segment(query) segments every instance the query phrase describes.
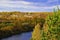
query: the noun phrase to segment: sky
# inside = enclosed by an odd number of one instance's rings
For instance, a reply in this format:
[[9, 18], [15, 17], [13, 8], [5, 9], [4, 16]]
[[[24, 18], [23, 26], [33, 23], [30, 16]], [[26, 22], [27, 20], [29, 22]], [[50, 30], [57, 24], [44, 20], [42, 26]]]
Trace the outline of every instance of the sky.
[[58, 4], [59, 8], [60, 8], [60, 0], [0, 0], [0, 11], [15, 11], [28, 12], [44, 12], [48, 11], [49, 12], [53, 11], [54, 7], [56, 9]]

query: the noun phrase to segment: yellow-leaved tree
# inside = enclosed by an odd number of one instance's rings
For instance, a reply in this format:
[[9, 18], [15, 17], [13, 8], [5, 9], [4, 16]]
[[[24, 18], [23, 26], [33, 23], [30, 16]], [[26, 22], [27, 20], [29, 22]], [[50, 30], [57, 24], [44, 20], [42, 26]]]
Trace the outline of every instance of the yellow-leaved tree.
[[41, 25], [37, 24], [34, 29], [32, 33], [32, 36], [31, 40], [41, 40], [41, 35], [40, 32], [41, 34], [40, 30], [40, 26]]

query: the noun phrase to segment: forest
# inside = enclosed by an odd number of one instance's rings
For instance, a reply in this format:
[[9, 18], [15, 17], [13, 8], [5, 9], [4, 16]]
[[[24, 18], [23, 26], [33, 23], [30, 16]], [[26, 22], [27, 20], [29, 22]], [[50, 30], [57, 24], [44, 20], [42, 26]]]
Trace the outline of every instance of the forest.
[[32, 35], [31, 40], [60, 40], [59, 37], [60, 39], [60, 11], [58, 7], [58, 10], [55, 10], [54, 8], [54, 12], [16, 12], [18, 11], [12, 12], [0, 12], [0, 39], [8, 37], [13, 35], [20, 34], [20, 33], [32, 31]]
[[50, 15], [50, 12], [20, 12], [14, 11], [16, 12], [0, 12], [0, 39], [3, 38], [14, 35], [19, 34], [23, 32], [26, 32], [33, 31], [33, 29], [37, 23], [41, 23], [41, 25], [42, 27], [45, 21], [45, 17], [46, 18], [49, 13]]
[[37, 24], [33, 30], [31, 40], [60, 40], [60, 9], [58, 7], [57, 10], [55, 8], [52, 16], [50, 15], [47, 16], [44, 23], [43, 27], [41, 27], [41, 25], [42, 24], [38, 23]]

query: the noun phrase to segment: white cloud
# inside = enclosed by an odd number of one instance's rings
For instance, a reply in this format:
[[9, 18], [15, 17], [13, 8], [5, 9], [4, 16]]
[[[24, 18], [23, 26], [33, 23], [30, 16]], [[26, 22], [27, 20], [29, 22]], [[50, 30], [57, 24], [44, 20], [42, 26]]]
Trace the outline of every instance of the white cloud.
[[32, 4], [30, 2], [22, 1], [0, 1], [0, 3], [5, 4], [11, 4], [9, 3], [18, 4]]
[[[42, 11], [40, 10], [44, 11], [45, 9], [45, 11], [49, 9], [54, 10], [52, 9], [57, 7], [55, 6], [48, 6], [50, 7], [46, 6], [44, 7], [38, 6], [34, 6], [35, 3], [36, 5], [39, 4], [39, 3], [28, 2], [24, 1], [13, 1], [7, 0], [3, 1], [5, 0], [0, 0], [0, 7], [2, 7], [6, 8], [4, 7], [8, 8], [6, 7], [11, 8], [24, 8], [25, 11], [31, 11], [37, 10]], [[47, 2], [53, 2], [58, 0], [50, 0]], [[15, 10], [14, 11], [18, 10], [19, 11], [18, 9], [13, 9], [11, 11]], [[10, 10], [7, 10], [7, 9], [4, 11], [10, 11]], [[41, 4], [39, 5], [43, 5], [43, 3], [40, 3]], [[60, 4], [59, 7], [60, 9]], [[31, 9], [32, 10], [30, 10], [30, 9]], [[0, 9], [0, 11], [1, 11], [1, 10]], [[2, 11], [3, 11], [3, 10], [2, 9]]]
[[3, 7], [8, 7], [17, 8], [15, 7], [20, 8], [20, 7], [27, 8], [32, 8], [30, 7], [34, 8], [36, 7], [29, 5], [34, 3], [30, 2], [22, 1], [14, 1], [16, 2], [12, 1], [0, 1], [0, 6]]

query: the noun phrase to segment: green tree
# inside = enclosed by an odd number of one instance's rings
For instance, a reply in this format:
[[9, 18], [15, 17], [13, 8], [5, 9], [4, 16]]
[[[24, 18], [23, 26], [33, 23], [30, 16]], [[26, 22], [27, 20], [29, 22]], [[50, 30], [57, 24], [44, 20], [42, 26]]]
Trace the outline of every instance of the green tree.
[[48, 31], [48, 35], [49, 35], [48, 39], [51, 40], [60, 40], [59, 38], [60, 36], [60, 30], [59, 32], [60, 28], [60, 13], [59, 8], [56, 12], [54, 8], [54, 12], [53, 16], [50, 16], [49, 14], [47, 22], [49, 28]]

